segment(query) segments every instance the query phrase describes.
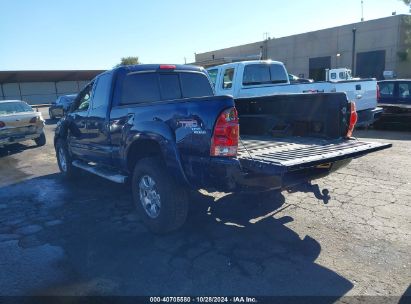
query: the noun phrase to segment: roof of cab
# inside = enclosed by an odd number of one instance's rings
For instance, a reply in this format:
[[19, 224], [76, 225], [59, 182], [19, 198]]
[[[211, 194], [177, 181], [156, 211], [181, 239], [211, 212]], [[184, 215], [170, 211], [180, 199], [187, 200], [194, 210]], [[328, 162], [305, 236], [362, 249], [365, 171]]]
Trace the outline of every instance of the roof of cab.
[[[198, 66], [177, 64], [178, 65], [172, 64], [137, 64], [139, 65], [134, 65], [120, 66], [114, 69], [121, 70], [123, 70], [131, 72], [138, 71], [143, 71], [160, 70], [160, 66], [164, 65], [165, 66], [175, 66], [175, 69], [169, 69], [170, 71], [175, 70], [179, 70], [179, 71], [183, 70], [192, 71], [196, 71], [200, 72], [204, 71], [204, 68]], [[167, 70], [166, 68], [165, 71]]]
[[279, 61], [269, 60], [250, 60], [248, 61], [244, 61], [232, 62], [219, 65], [207, 68], [207, 70], [213, 69], [221, 67], [229, 66], [234, 65], [240, 65], [259, 64], [275, 64], [284, 65], [284, 63]]

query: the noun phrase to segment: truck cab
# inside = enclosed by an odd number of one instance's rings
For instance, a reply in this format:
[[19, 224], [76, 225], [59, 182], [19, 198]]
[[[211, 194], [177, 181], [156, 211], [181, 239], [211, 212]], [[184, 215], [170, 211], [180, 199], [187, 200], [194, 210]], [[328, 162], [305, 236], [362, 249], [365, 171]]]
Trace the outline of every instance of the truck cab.
[[353, 76], [352, 78], [352, 73], [350, 69], [346, 68], [337, 68], [335, 69], [326, 69], [326, 81], [335, 82], [351, 80], [354, 80]]

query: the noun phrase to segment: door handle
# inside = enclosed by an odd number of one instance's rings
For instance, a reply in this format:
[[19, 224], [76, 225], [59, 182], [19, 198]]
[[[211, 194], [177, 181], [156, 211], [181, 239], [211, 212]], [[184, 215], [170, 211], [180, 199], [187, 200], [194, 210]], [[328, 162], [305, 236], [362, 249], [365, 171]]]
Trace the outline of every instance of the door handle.
[[130, 125], [132, 125], [134, 121], [134, 115], [133, 113], [129, 113], [128, 115], [127, 113], [127, 121], [126, 123]]

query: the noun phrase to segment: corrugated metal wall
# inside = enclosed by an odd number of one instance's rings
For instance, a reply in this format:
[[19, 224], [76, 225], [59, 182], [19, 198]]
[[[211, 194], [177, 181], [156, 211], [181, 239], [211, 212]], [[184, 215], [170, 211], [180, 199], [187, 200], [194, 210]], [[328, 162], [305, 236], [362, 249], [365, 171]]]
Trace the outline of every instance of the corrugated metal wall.
[[60, 82], [33, 82], [11, 83], [6, 83], [0, 84], [0, 100], [16, 99], [23, 100], [31, 104], [37, 104], [50, 103], [56, 100], [58, 96], [78, 93], [89, 81], [62, 81]]

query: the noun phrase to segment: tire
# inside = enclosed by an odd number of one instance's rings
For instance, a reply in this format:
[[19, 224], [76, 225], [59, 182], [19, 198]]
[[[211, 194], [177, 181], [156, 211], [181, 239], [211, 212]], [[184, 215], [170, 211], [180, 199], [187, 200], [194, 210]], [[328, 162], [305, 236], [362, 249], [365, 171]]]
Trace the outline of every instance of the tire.
[[[79, 171], [80, 170], [72, 165], [72, 160], [73, 160], [67, 148], [67, 144], [65, 140], [59, 138], [56, 144], [56, 156], [59, 169], [64, 178], [68, 179], [72, 179], [77, 176], [78, 176]], [[64, 156], [64, 161], [63, 159]]]
[[185, 223], [188, 212], [188, 195], [186, 189], [176, 183], [172, 176], [168, 173], [166, 168], [161, 159], [157, 158], [144, 158], [137, 163], [134, 169], [132, 183], [133, 200], [140, 217], [149, 230], [157, 234], [164, 234], [178, 229]]
[[49, 110], [49, 118], [52, 120], [56, 119], [55, 118], [55, 116], [51, 113], [53, 112]]
[[37, 146], [44, 146], [46, 143], [46, 137], [44, 131], [43, 131], [39, 137], [35, 139], [34, 140]]

